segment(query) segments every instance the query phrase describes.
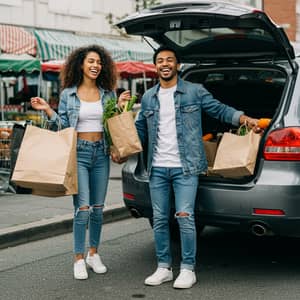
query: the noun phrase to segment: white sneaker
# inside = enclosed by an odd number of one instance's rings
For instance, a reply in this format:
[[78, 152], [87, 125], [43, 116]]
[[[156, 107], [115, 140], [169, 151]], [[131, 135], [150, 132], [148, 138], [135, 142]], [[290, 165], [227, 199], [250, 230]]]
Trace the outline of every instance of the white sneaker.
[[86, 265], [84, 259], [78, 259], [74, 264], [74, 269], [73, 267], [74, 273], [74, 278], [76, 279], [83, 280], [88, 278], [88, 274], [86, 269]]
[[173, 286], [175, 288], [183, 289], [190, 288], [196, 283], [196, 276], [194, 271], [186, 269], [182, 269], [180, 272], [180, 273], [174, 283]]
[[86, 262], [89, 268], [90, 267], [95, 273], [102, 274], [103, 274], [107, 272], [107, 268], [102, 262], [100, 256], [96, 253], [91, 256], [90, 256], [89, 252], [86, 258]]
[[173, 280], [173, 272], [167, 268], [164, 268], [158, 267], [156, 271], [150, 276], [146, 278], [144, 283], [147, 285], [156, 286], [169, 281]]

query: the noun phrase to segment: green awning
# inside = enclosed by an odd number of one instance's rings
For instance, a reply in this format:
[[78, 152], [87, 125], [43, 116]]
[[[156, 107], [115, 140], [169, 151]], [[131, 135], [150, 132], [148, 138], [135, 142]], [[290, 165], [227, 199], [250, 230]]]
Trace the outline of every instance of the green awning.
[[33, 30], [37, 40], [38, 51], [38, 55], [43, 61], [48, 60], [63, 60], [69, 55], [72, 50], [81, 46], [92, 44], [97, 44], [102, 46], [109, 51], [115, 61], [135, 61], [152, 62], [153, 50], [147, 43], [136, 40], [126, 39], [112, 39], [89, 36], [82, 36], [68, 32], [64, 32], [45, 30]]
[[41, 67], [40, 62], [40, 60], [26, 54], [21, 55], [5, 54], [1, 54], [0, 57], [0, 74], [7, 74], [12, 75], [22, 73], [27, 73], [40, 72]]

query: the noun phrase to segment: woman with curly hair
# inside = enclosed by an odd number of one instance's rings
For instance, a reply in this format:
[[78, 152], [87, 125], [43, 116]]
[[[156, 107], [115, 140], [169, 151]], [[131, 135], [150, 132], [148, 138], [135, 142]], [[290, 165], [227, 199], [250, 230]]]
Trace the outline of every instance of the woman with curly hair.
[[[70, 54], [61, 73], [62, 90], [57, 114], [46, 101], [38, 96], [31, 99], [31, 104], [34, 109], [44, 111], [48, 117], [49, 121], [56, 130], [60, 123], [63, 128], [74, 127], [77, 132], [77, 153], [78, 175], [78, 194], [73, 196], [74, 212], [73, 230], [75, 259], [74, 264], [74, 279], [88, 279], [87, 266], [91, 268], [95, 273], [105, 273], [107, 270], [98, 253], [101, 233], [104, 203], [108, 186], [110, 162], [108, 145], [103, 128], [103, 109], [107, 100], [115, 96], [116, 72], [114, 63], [111, 57], [103, 47], [96, 45], [89, 45], [75, 50]], [[86, 259], [84, 261], [86, 232], [87, 224], [89, 231], [89, 248]], [[120, 95], [119, 100], [123, 100], [131, 96], [127, 91]]]

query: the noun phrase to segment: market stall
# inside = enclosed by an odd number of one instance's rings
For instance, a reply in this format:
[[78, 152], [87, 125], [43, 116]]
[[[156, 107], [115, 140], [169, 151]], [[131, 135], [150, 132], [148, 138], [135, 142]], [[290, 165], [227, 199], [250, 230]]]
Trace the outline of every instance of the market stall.
[[[34, 75], [39, 81], [41, 69], [40, 61], [37, 59], [27, 54], [18, 55], [10, 54], [0, 54], [0, 106], [1, 110], [0, 133], [0, 191], [5, 191], [8, 189], [14, 191], [13, 187], [9, 185], [9, 180], [11, 163], [10, 150], [11, 137], [13, 125], [16, 123], [21, 123], [25, 122], [25, 119], [37, 120], [37, 117], [41, 117], [36, 113], [29, 114], [19, 111], [19, 105], [11, 105], [7, 96], [7, 89], [11, 88], [9, 84], [13, 83], [16, 85], [20, 76], [24, 89], [25, 85], [25, 76]], [[24, 118], [22, 122], [22, 114], [24, 114]]]
[[[64, 64], [64, 60], [53, 60], [49, 61], [45, 61], [41, 63], [42, 79], [43, 79], [41, 87], [41, 93], [45, 99], [49, 100], [55, 98], [56, 105], [57, 107], [58, 101], [58, 97], [60, 89], [60, 84], [59, 75], [62, 68]], [[51, 107], [54, 108], [56, 107]]]
[[[9, 104], [6, 93], [6, 89], [7, 87], [5, 83], [5, 78], [12, 77], [17, 77], [21, 76], [32, 75], [36, 76], [38, 82], [40, 79], [41, 65], [39, 60], [27, 54], [18, 55], [10, 54], [0, 54], [0, 96], [1, 116], [1, 120], [4, 121], [5, 119], [5, 112], [6, 108], [5, 105]], [[39, 84], [37, 85], [38, 89], [37, 93], [39, 96]]]
[[140, 94], [139, 89], [138, 91], [136, 87], [138, 81], [141, 81], [142, 86], [142, 93], [146, 91], [148, 87], [148, 83], [150, 79], [152, 81], [152, 85], [153, 85], [153, 81], [157, 78], [157, 72], [155, 67], [154, 64], [135, 61], [126, 61], [124, 62], [116, 62], [117, 71], [120, 78], [122, 79], [126, 79], [129, 81], [129, 85], [132, 93], [134, 94], [138, 93]]

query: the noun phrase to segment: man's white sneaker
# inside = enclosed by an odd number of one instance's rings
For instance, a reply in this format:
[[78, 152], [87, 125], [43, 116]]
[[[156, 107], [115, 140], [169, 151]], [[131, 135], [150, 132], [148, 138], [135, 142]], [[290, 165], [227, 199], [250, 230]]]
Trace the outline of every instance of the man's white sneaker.
[[197, 282], [195, 272], [187, 269], [182, 269], [179, 274], [173, 285], [174, 288], [185, 289], [190, 288]]
[[146, 278], [144, 283], [147, 285], [156, 286], [169, 281], [173, 280], [173, 272], [167, 268], [164, 268], [158, 267], [156, 271], [150, 276]]
[[74, 278], [76, 279], [83, 280], [88, 278], [88, 274], [86, 269], [86, 265], [84, 259], [81, 259], [74, 262], [74, 269], [73, 267], [74, 273]]
[[107, 268], [106, 267], [102, 262], [100, 256], [96, 253], [91, 256], [90, 256], [89, 252], [86, 258], [86, 262], [89, 268], [90, 267], [95, 273], [102, 274], [103, 274], [107, 272]]

